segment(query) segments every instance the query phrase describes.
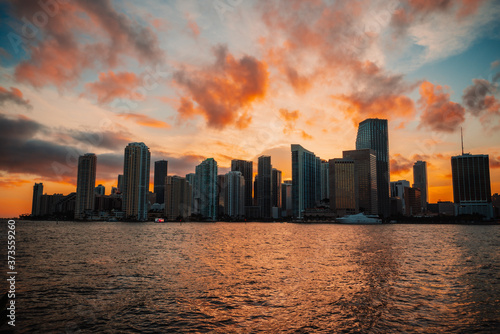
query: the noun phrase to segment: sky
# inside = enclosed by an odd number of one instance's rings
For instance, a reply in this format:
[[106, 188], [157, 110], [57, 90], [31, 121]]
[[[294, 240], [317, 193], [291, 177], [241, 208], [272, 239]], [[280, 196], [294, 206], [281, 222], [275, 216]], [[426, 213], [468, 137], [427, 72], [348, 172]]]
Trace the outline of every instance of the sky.
[[229, 170], [231, 159], [257, 160], [260, 155], [270, 155], [273, 166], [283, 171], [283, 180], [291, 179], [291, 144], [299, 144], [325, 160], [342, 157], [342, 151], [354, 149], [358, 122], [368, 118], [388, 118], [391, 181], [406, 179], [413, 183], [412, 166], [416, 160], [428, 161], [429, 202], [452, 200], [451, 157], [461, 153], [460, 133], [463, 128], [465, 152], [489, 155], [492, 194], [500, 191], [500, 1], [475, 0], [303, 1], [299, 0], [123, 1], [46, 0], [0, 2], [0, 148], [0, 217], [12, 217], [30, 212], [34, 182], [44, 182], [44, 194], [75, 192], [78, 156], [89, 152], [97, 155], [97, 184], [104, 184], [108, 195], [122, 172], [124, 147], [131, 142], [144, 142], [151, 150], [152, 162], [163, 159], [169, 160], [169, 175], [184, 175], [192, 172], [203, 159], [211, 157], [218, 161], [219, 175]]

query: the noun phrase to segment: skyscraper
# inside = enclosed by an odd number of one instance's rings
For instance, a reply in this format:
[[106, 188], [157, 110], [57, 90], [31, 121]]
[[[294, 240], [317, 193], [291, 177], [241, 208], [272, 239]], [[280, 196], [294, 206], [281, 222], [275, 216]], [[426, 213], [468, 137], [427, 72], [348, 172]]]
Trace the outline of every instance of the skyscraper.
[[428, 197], [428, 188], [427, 169], [427, 165], [426, 161], [416, 161], [413, 166], [413, 178], [414, 182], [413, 187], [420, 188], [421, 198], [421, 206], [424, 213], [427, 209]]
[[329, 162], [325, 160], [322, 160], [321, 163], [321, 178], [320, 176], [321, 182], [321, 195], [320, 199], [322, 200], [329, 199]]
[[164, 199], [165, 199], [165, 214], [168, 219], [172, 220], [176, 219], [180, 217], [185, 218], [189, 217], [191, 214], [192, 187], [188, 181], [184, 178], [177, 176], [167, 176], [166, 179]]
[[293, 215], [292, 200], [292, 180], [285, 180], [282, 184], [282, 215], [284, 217], [290, 217]]
[[231, 171], [237, 171], [241, 172], [245, 180], [245, 206], [253, 206], [252, 194], [253, 186], [253, 161], [237, 160], [231, 160]]
[[358, 212], [358, 195], [357, 176], [355, 172], [355, 164], [354, 160], [344, 159], [331, 159], [329, 162], [330, 199], [330, 207], [337, 215], [342, 216], [348, 214], [354, 214]]
[[99, 184], [99, 185], [95, 187], [95, 194], [98, 195], [105, 195], [105, 186], [104, 186], [101, 184]]
[[281, 208], [282, 206], [281, 190], [282, 178], [282, 173], [281, 171], [276, 169], [277, 168], [272, 168], [272, 207]]
[[376, 153], [376, 162], [378, 202], [378, 213], [384, 217], [388, 217], [390, 213], [389, 184], [390, 180], [389, 165], [389, 154], [388, 131], [388, 123], [386, 119], [366, 119], [359, 124], [356, 142], [356, 149], [373, 149]]
[[272, 173], [271, 156], [260, 156], [258, 159], [258, 180], [255, 182], [258, 182], [257, 191], [257, 201], [260, 208], [261, 214], [263, 218], [271, 218], [272, 196]]
[[233, 218], [241, 217], [245, 215], [245, 179], [241, 172], [237, 171], [231, 171], [226, 174], [225, 182], [226, 180], [225, 189], [225, 214]]
[[218, 168], [217, 163], [213, 158], [208, 158], [201, 163], [200, 165], [196, 166], [196, 171], [195, 186], [197, 187], [195, 200], [197, 203], [198, 212], [204, 218], [212, 220], [216, 220], [217, 216], [217, 194], [218, 190], [217, 183], [217, 172]]
[[353, 160], [355, 163], [355, 172], [357, 177], [358, 183], [359, 211], [374, 215], [378, 214], [377, 185], [376, 160], [376, 154], [374, 150], [370, 149], [362, 149], [360, 150], [355, 150], [343, 151], [343, 158]]
[[35, 183], [33, 190], [32, 211], [32, 216], [40, 216], [41, 214], [41, 200], [43, 193], [43, 183]]
[[399, 181], [394, 181], [390, 182], [390, 196], [399, 198], [401, 201], [402, 212], [403, 214], [407, 214], [406, 209], [407, 208], [406, 197], [407, 192], [406, 191], [407, 188], [410, 188], [410, 182], [406, 180], [397, 180]]
[[120, 174], [119, 173], [117, 182], [117, 187], [119, 192], [122, 193], [124, 189], [123, 186], [123, 176], [124, 175]]
[[125, 148], [124, 161], [123, 188], [122, 192], [123, 196], [122, 201], [123, 211], [125, 211], [126, 218], [143, 221], [147, 219], [150, 172], [150, 153], [149, 148], [142, 142], [140, 143], [131, 143]]
[[168, 161], [164, 160], [155, 161], [154, 176], [154, 192], [156, 196], [156, 203], [163, 204], [164, 202], [165, 190], [166, 178], [168, 170]]
[[491, 198], [491, 190], [489, 164], [489, 155], [473, 155], [465, 153], [459, 156], [454, 156], [451, 158], [453, 187], [453, 194], [456, 214], [480, 214], [489, 219], [493, 218], [493, 208]]
[[321, 194], [321, 160], [314, 153], [307, 150], [297, 144], [291, 144], [292, 166], [292, 198], [293, 216], [297, 218], [302, 218], [304, 209], [314, 208], [320, 200]]
[[94, 209], [95, 188], [96, 172], [96, 165], [97, 159], [95, 154], [91, 153], [87, 153], [86, 155], [80, 156], [78, 162], [77, 184], [75, 210], [75, 219], [84, 219], [89, 216], [91, 216]]

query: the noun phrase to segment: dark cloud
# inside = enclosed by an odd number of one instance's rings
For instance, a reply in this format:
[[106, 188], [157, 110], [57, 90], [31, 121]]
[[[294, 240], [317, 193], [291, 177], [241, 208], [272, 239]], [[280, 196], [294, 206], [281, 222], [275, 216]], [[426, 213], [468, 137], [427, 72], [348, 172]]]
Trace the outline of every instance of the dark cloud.
[[27, 100], [23, 99], [23, 95], [21, 91], [18, 89], [14, 87], [10, 87], [10, 91], [5, 88], [0, 86], [0, 105], [3, 105], [8, 102], [12, 103], [31, 109], [32, 107], [29, 101], [30, 100]]
[[83, 131], [73, 131], [68, 133], [72, 138], [78, 141], [91, 147], [95, 147], [96, 148], [100, 147], [105, 148], [112, 150], [123, 148], [130, 142], [132, 141], [127, 134], [108, 131], [99, 132]]

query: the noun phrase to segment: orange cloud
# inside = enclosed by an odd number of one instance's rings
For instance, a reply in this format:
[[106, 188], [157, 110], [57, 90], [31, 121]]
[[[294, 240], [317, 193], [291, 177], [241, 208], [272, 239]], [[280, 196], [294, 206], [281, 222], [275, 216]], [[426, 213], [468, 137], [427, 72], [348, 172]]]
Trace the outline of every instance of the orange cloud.
[[390, 171], [391, 175], [398, 175], [405, 174], [411, 171], [413, 167], [414, 162], [404, 157], [400, 154], [395, 154], [391, 156], [390, 161]]
[[489, 159], [490, 164], [490, 168], [494, 169], [499, 168], [500, 168], [500, 156], [496, 157], [494, 156], [490, 156]]
[[123, 72], [115, 74], [113, 71], [108, 71], [108, 74], [104, 73], [99, 73], [99, 81], [86, 84], [87, 90], [92, 94], [97, 96], [98, 102], [102, 104], [111, 102], [114, 99], [122, 97], [135, 100], [144, 98], [144, 96], [136, 91], [134, 90], [141, 85], [141, 79], [131, 72]]
[[460, 104], [450, 101], [450, 95], [447, 91], [447, 87], [443, 87], [439, 85], [435, 85], [427, 81], [423, 81], [419, 89], [421, 97], [419, 101], [419, 104], [422, 110], [420, 126], [427, 127], [435, 131], [452, 132], [465, 120], [465, 110]]
[[196, 39], [199, 35], [200, 33], [200, 30], [198, 24], [188, 16], [188, 23], [187, 23], [189, 28], [193, 34], [193, 35]]
[[[85, 69], [99, 67], [112, 68], [120, 64], [124, 56], [132, 57], [141, 63], [158, 64], [163, 57], [163, 52], [159, 47], [157, 37], [149, 27], [142, 26], [114, 9], [110, 0], [94, 2], [78, 0], [69, 2], [52, 2], [50, 19], [41, 28], [31, 24], [30, 29], [25, 29], [33, 36], [41, 36], [26, 50], [30, 58], [19, 63], [15, 70], [15, 78], [19, 81], [28, 83], [36, 87], [40, 87], [51, 84], [61, 88], [68, 84], [74, 85]], [[42, 11], [40, 3], [26, 0], [12, 2], [14, 15], [29, 21]]]
[[142, 114], [128, 113], [121, 113], [123, 114], [119, 114], [119, 116], [125, 118], [125, 119], [135, 121], [137, 124], [149, 127], [170, 129], [171, 125], [163, 121], [158, 120]]
[[297, 110], [293, 111], [289, 111], [286, 109], [280, 109], [279, 112], [282, 119], [287, 122], [295, 122], [298, 118], [300, 114], [301, 113]]
[[10, 87], [10, 91], [5, 88], [1, 86], [0, 87], [0, 105], [2, 105], [8, 102], [14, 103], [18, 105], [23, 106], [29, 109], [33, 107], [31, 105], [29, 101], [30, 100], [27, 100], [23, 99], [23, 93], [18, 89], [14, 87]]
[[238, 60], [221, 46], [215, 49], [216, 61], [212, 66], [195, 71], [181, 70], [174, 73], [174, 81], [185, 94], [181, 99], [178, 111], [181, 118], [190, 118], [197, 114], [204, 116], [210, 127], [221, 129], [229, 125], [234, 125], [239, 128], [244, 128], [250, 124], [251, 116], [243, 109], [248, 109], [254, 101], [264, 98], [266, 94], [268, 85], [268, 73], [266, 64], [250, 56], [244, 56]]

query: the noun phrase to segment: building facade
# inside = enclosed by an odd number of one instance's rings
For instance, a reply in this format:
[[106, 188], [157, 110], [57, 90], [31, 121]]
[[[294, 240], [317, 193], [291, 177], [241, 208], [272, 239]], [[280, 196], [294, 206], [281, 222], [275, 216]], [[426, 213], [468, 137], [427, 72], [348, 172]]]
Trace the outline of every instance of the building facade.
[[356, 142], [356, 149], [373, 149], [376, 153], [377, 190], [378, 213], [384, 217], [388, 217], [390, 213], [389, 185], [390, 181], [389, 156], [388, 127], [388, 123], [386, 119], [366, 119], [359, 124]]
[[96, 166], [97, 158], [95, 154], [91, 153], [88, 153], [79, 157], [78, 164], [77, 184], [75, 210], [75, 219], [79, 220], [82, 219], [91, 218], [94, 207], [95, 190], [96, 170]]
[[125, 149], [124, 160], [124, 164], [122, 200], [122, 205], [125, 216], [128, 219], [143, 221], [147, 220], [149, 196], [150, 166], [150, 152], [148, 147], [143, 143], [130, 143]]
[[168, 174], [168, 161], [164, 160], [155, 161], [154, 174], [154, 192], [156, 196], [156, 203], [163, 204], [165, 203], [164, 196], [165, 196], [165, 192], [166, 178]]
[[315, 208], [321, 199], [321, 161], [319, 157], [316, 157], [314, 153], [304, 149], [301, 145], [295, 144], [291, 144], [292, 166], [292, 198], [293, 216], [296, 218], [303, 218], [303, 212], [307, 209]]
[[196, 202], [195, 206], [198, 210], [198, 212], [203, 218], [215, 221], [217, 217], [218, 199], [217, 173], [218, 169], [217, 162], [212, 158], [208, 158], [196, 167], [195, 188], [196, 188], [195, 201]]
[[253, 198], [252, 194], [253, 188], [253, 161], [237, 160], [231, 160], [231, 171], [237, 171], [241, 172], [245, 180], [245, 206], [253, 206]]
[[376, 152], [371, 149], [362, 149], [356, 150], [343, 151], [343, 158], [355, 161], [355, 171], [358, 183], [358, 196], [359, 211], [368, 214], [374, 215], [378, 214], [378, 204], [377, 181], [376, 158]]
[[451, 158], [452, 170], [453, 194], [456, 214], [479, 214], [484, 216], [488, 219], [493, 219], [493, 209], [491, 197], [491, 189], [489, 165], [489, 155], [478, 155], [464, 154], [459, 156], [454, 156]]
[[355, 164], [354, 160], [344, 159], [331, 159], [329, 162], [330, 197], [330, 207], [338, 216], [342, 216], [356, 213], [359, 211], [358, 206], [358, 196], [357, 192], [358, 188], [357, 183], [357, 176], [355, 172]]
[[43, 194], [43, 183], [35, 183], [33, 189], [32, 209], [32, 213], [31, 215], [35, 217], [41, 215], [41, 198]]
[[257, 200], [260, 210], [262, 218], [271, 218], [272, 198], [272, 173], [271, 156], [260, 156], [258, 159], [258, 169], [257, 190]]
[[237, 171], [231, 171], [226, 174], [226, 181], [224, 189], [225, 191], [225, 214], [232, 218], [240, 218], [245, 216], [245, 179], [241, 172]]
[[321, 201], [329, 199], [330, 196], [329, 191], [329, 162], [325, 160], [321, 160], [321, 168], [320, 183], [321, 195], [320, 197]]
[[421, 204], [422, 210], [424, 213], [427, 209], [428, 197], [428, 186], [427, 169], [427, 165], [426, 161], [416, 161], [413, 166], [413, 187], [419, 188], [421, 192]]
[[192, 185], [186, 180], [188, 179], [178, 176], [167, 176], [166, 180], [164, 197], [165, 201], [165, 215], [168, 220], [184, 219], [188, 218], [191, 214]]
[[281, 187], [282, 195], [282, 216], [285, 217], [292, 217], [293, 215], [292, 200], [292, 182], [291, 180], [287, 180], [282, 183]]

